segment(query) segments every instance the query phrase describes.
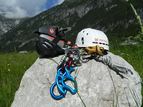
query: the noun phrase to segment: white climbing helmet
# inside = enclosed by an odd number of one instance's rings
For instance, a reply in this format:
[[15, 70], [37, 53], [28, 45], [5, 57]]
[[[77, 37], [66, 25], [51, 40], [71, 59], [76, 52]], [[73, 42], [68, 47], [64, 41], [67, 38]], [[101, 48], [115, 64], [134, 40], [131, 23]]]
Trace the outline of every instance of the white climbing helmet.
[[85, 28], [87, 29], [84, 29], [78, 33], [76, 40], [76, 45], [79, 47], [90, 47], [98, 45], [98, 46], [102, 47], [106, 50], [109, 50], [109, 42], [107, 37], [103, 31], [102, 33], [102, 31], [90, 28]]

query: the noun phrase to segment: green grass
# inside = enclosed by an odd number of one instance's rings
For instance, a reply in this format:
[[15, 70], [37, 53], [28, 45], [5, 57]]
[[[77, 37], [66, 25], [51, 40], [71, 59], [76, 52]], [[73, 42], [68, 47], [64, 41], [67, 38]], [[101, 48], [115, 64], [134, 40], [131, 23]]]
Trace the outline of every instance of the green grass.
[[[143, 80], [143, 47], [142, 43], [141, 43], [137, 45], [132, 45], [122, 46], [118, 44], [121, 42], [119, 39], [115, 38], [116, 39], [112, 40], [111, 45], [111, 52], [115, 53], [115, 54], [120, 56], [122, 57], [131, 64], [134, 68], [139, 74], [142, 80]], [[143, 89], [142, 90], [142, 97], [143, 95]], [[143, 88], [143, 83], [142, 82], [142, 86]], [[143, 107], [143, 103], [142, 105], [142, 107]], [[143, 98], [142, 101], [143, 102]]]
[[6, 54], [0, 54], [0, 107], [10, 107], [11, 103], [13, 100], [15, 93], [15, 92], [18, 88], [23, 75], [25, 70], [28, 69], [35, 60], [37, 56], [36, 53], [21, 54], [17, 53], [8, 53]]
[[[34, 52], [32, 53], [24, 54], [14, 53], [0, 54], [0, 107], [10, 107], [11, 104], [13, 100], [15, 93], [19, 86], [21, 80], [24, 73], [31, 65], [36, 59], [37, 58], [37, 54]], [[111, 52], [112, 52], [123, 57], [125, 59], [131, 64], [140, 75], [143, 80], [143, 45], [131, 46], [121, 46], [117, 43], [119, 43], [119, 41], [115, 41], [116, 39], [113, 41], [115, 42], [111, 42], [111, 49], [110, 47]]]
[[140, 75], [143, 80], [143, 45], [139, 44], [140, 45], [133, 45], [123, 46], [116, 44], [114, 44], [111, 49], [112, 52], [122, 57], [129, 62]]

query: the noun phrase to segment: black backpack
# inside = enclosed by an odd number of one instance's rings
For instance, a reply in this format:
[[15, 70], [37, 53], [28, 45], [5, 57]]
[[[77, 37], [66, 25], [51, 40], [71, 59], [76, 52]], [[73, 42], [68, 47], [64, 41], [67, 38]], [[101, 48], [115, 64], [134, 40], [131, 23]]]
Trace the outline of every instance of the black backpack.
[[[61, 55], [65, 53], [62, 45], [61, 47], [58, 43], [60, 42], [58, 41], [62, 41], [64, 45], [65, 41], [65, 32], [70, 30], [70, 28], [62, 28], [58, 29], [60, 28], [56, 26], [43, 26], [45, 27], [40, 27], [38, 31], [34, 32], [37, 33], [39, 36], [38, 41], [36, 43], [36, 48], [38, 55], [39, 53], [40, 58], [50, 58], [55, 57]], [[49, 39], [50, 38], [52, 39]]]

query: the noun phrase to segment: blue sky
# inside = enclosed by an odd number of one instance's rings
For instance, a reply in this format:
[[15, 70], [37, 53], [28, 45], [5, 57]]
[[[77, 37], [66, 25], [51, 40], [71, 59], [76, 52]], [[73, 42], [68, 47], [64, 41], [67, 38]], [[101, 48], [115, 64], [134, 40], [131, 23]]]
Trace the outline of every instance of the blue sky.
[[[45, 8], [50, 8], [56, 5], [58, 5], [56, 4], [60, 1], [58, 0], [47, 0], [47, 3], [45, 4]], [[63, 0], [61, 0], [61, 1], [62, 1]]]
[[33, 16], [39, 13], [52, 7], [56, 5], [60, 4], [65, 0], [0, 0], [0, 15], [4, 15], [5, 17], [12, 18], [20, 18], [29, 16]]

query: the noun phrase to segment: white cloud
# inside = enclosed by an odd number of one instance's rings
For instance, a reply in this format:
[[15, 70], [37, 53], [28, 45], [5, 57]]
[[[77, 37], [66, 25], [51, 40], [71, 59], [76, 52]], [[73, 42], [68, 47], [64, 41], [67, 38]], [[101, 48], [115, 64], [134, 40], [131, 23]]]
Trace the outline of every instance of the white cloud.
[[0, 14], [2, 14], [7, 17], [10, 18], [20, 18], [29, 16], [33, 16], [43, 11], [44, 10], [45, 10], [49, 7], [46, 7], [47, 2], [50, 2], [50, 6], [51, 5], [50, 7], [57, 5], [57, 4], [61, 4], [64, 0], [0, 0]]
[[32, 16], [44, 10], [45, 9], [47, 8], [42, 6], [48, 1], [46, 0], [0, 0], [0, 14], [2, 14], [6, 16], [6, 17], [13, 18], [21, 17]]
[[10, 18], [21, 18], [29, 15], [27, 14], [26, 10], [23, 9], [19, 7], [16, 7], [10, 11], [9, 10], [5, 12], [4, 16], [5, 14], [5, 17]]

